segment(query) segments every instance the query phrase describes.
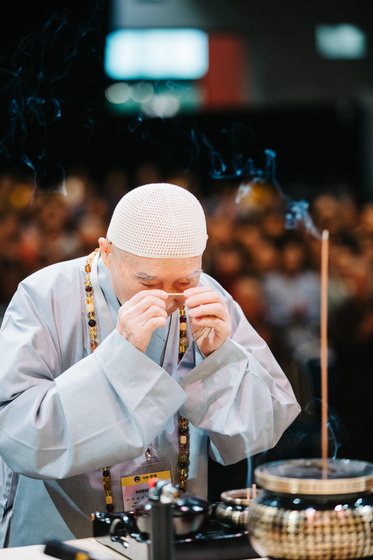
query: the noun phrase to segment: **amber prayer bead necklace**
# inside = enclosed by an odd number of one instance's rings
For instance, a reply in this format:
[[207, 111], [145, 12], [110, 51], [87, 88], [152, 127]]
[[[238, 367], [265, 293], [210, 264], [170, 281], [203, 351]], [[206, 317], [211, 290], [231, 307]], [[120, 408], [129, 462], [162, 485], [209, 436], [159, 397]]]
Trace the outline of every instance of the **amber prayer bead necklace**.
[[[84, 281], [86, 309], [87, 313], [88, 330], [90, 341], [90, 347], [92, 352], [98, 347], [97, 331], [97, 319], [95, 311], [94, 298], [94, 291], [92, 286], [90, 274], [92, 269], [92, 263], [98, 252], [96, 248], [87, 258], [85, 266], [85, 277]], [[190, 445], [189, 422], [185, 417], [180, 416], [178, 428], [179, 444], [178, 469], [179, 479], [178, 485], [181, 491], [185, 491], [188, 478], [189, 466]], [[179, 306], [179, 343], [178, 362], [180, 362], [186, 351], [188, 342], [186, 337], [187, 331], [187, 323], [185, 305]], [[114, 510], [112, 491], [110, 467], [106, 465], [102, 470], [102, 480], [105, 496], [106, 510], [110, 512]], [[149, 448], [145, 454], [147, 460], [151, 460], [151, 454]]]

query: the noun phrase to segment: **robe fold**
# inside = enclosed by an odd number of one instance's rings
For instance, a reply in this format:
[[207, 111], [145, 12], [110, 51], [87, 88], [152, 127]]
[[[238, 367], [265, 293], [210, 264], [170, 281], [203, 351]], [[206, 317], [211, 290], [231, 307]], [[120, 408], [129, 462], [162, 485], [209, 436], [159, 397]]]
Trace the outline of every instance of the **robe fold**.
[[109, 274], [98, 253], [91, 271], [100, 346], [91, 354], [85, 303], [84, 278], [85, 257], [53, 265], [37, 272], [21, 282], [5, 314], [0, 334], [0, 546], [19, 546], [43, 543], [48, 538], [67, 540], [92, 536], [91, 512], [106, 510], [101, 468], [111, 466], [113, 497], [116, 511], [123, 511], [121, 480], [144, 466], [145, 452], [149, 446], [154, 462], [169, 461], [173, 482], [177, 483], [178, 435], [178, 414], [184, 415], [190, 422], [190, 463], [187, 491], [206, 497], [208, 455], [221, 464], [231, 464], [274, 446], [300, 411], [290, 384], [266, 344], [247, 321], [239, 307], [222, 287], [206, 274], [201, 275], [200, 284], [210, 286], [218, 292], [227, 304], [232, 322], [232, 335], [222, 346], [206, 358], [202, 356], [188, 331], [189, 346], [181, 364], [177, 363], [179, 328], [177, 311], [169, 318], [166, 326], [155, 331], [144, 354], [121, 336], [115, 327], [119, 304], [111, 286]]

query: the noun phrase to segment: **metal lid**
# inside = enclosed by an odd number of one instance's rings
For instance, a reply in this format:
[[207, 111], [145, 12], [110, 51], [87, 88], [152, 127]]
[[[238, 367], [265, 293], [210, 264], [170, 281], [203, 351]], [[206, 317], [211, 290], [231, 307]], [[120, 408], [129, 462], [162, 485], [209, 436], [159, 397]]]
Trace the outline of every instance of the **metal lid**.
[[350, 494], [368, 492], [373, 489], [373, 463], [344, 459], [332, 459], [324, 460], [317, 458], [315, 459], [298, 459], [268, 463], [261, 465], [255, 469], [255, 478], [258, 485], [267, 490], [285, 494], [308, 495], [331, 495]]

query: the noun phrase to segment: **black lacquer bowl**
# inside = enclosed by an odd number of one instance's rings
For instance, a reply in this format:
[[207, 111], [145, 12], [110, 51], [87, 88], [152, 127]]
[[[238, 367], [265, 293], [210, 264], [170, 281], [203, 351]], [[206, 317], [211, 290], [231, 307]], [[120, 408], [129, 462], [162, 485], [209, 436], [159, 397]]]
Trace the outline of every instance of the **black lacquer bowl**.
[[[171, 505], [173, 529], [175, 536], [189, 536], [203, 530], [207, 525], [210, 513], [210, 505], [208, 501], [201, 497], [185, 492]], [[135, 515], [137, 526], [140, 532], [150, 533], [152, 502], [151, 500], [146, 500], [138, 505], [135, 510]]]
[[368, 558], [373, 555], [373, 464], [364, 462], [345, 459], [297, 459], [264, 464], [255, 469], [255, 479], [260, 490], [256, 499], [250, 503], [248, 518], [248, 529], [251, 545], [260, 556], [287, 560], [336, 560]]

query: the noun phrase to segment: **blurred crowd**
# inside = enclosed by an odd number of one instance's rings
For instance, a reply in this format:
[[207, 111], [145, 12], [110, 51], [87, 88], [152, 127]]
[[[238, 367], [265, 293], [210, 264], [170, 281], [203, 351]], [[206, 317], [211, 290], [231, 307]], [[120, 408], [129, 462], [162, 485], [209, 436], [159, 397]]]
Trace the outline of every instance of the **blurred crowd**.
[[0, 175], [0, 322], [18, 284], [23, 278], [44, 266], [87, 254], [97, 246], [97, 238], [105, 236], [109, 219], [116, 203], [132, 186], [159, 181], [173, 182], [191, 190], [200, 200], [207, 214], [209, 239], [204, 259], [204, 271], [210, 274], [227, 289], [242, 308], [249, 321], [268, 344], [292, 383], [303, 410], [301, 419], [283, 445], [297, 449], [297, 455], [313, 454], [319, 440], [319, 425], [317, 421], [320, 398], [320, 235], [325, 228], [329, 233], [328, 306], [328, 345], [330, 454], [373, 461], [373, 452], [369, 443], [370, 417], [369, 408], [373, 385], [373, 203], [358, 204], [351, 193], [336, 194], [320, 193], [311, 200], [308, 212], [314, 226], [310, 231], [301, 221], [295, 229], [286, 228], [286, 210], [284, 198], [270, 185], [258, 182], [245, 188], [233, 181], [209, 181], [209, 185], [201, 185], [201, 178], [186, 174], [165, 177], [154, 165], [144, 163], [130, 180], [123, 169], [110, 169], [98, 183], [82, 168], [68, 173], [64, 184], [55, 190], [40, 191], [31, 178], [26, 178], [15, 172], [5, 172]]

